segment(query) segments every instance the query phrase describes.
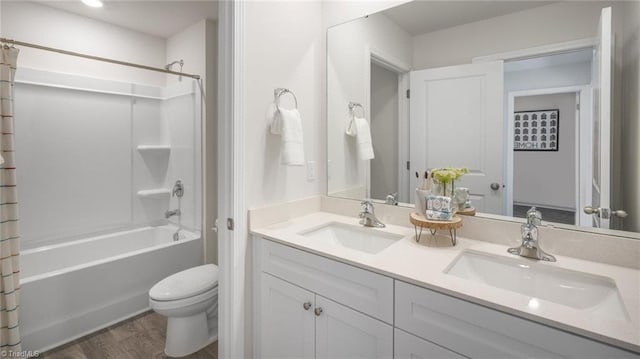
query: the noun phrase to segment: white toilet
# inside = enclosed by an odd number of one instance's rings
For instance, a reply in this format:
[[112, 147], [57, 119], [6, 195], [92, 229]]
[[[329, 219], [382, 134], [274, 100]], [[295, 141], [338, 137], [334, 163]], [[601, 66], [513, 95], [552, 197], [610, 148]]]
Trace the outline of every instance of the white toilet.
[[200, 350], [217, 339], [218, 270], [218, 266], [212, 264], [208, 264], [185, 270], [170, 276], [160, 281], [149, 290], [149, 299], [150, 307], [156, 312], [168, 318], [165, 349], [165, 355], [172, 357], [182, 357]]

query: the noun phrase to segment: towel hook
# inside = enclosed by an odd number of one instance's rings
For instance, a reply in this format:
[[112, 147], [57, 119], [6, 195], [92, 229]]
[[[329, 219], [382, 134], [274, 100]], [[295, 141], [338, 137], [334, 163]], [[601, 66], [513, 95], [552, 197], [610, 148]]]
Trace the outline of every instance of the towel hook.
[[355, 113], [355, 109], [358, 107], [361, 108], [363, 117], [364, 119], [366, 116], [364, 108], [360, 103], [354, 102], [349, 102], [349, 103], [348, 107], [350, 112], [352, 115], [352, 117]]
[[274, 91], [274, 99], [277, 107], [279, 108], [280, 97], [283, 95], [288, 93], [292, 95], [295, 103], [295, 108], [297, 109], [298, 108], [298, 104], [297, 99], [294, 93], [290, 90], [286, 88], [276, 88]]

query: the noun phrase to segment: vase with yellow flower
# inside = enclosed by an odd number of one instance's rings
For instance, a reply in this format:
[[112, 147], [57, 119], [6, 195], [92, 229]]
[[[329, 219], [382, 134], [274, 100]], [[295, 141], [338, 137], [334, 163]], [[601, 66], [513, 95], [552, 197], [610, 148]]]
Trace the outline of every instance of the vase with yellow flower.
[[448, 167], [446, 168], [437, 168], [432, 170], [432, 177], [435, 185], [434, 188], [436, 189], [434, 194], [447, 197], [452, 198], [454, 197], [455, 187], [455, 181], [461, 177], [468, 172], [468, 168], [454, 168]]

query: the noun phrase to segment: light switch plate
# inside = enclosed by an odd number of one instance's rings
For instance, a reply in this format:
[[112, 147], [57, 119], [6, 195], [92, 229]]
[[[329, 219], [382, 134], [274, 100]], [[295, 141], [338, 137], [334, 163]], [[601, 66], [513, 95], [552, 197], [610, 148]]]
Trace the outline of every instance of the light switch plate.
[[314, 161], [307, 161], [307, 180], [310, 181], [315, 181], [317, 176], [316, 173], [316, 162]]

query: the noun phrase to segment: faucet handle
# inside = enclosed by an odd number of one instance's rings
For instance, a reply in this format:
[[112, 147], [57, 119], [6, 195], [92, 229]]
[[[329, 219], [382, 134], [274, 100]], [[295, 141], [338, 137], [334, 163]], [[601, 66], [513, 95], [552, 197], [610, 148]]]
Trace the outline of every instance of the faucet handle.
[[172, 191], [172, 197], [178, 196], [176, 197], [181, 198], [182, 198], [184, 194], [184, 186], [181, 180], [177, 180], [174, 185]]
[[528, 225], [529, 224], [536, 225], [541, 225], [542, 220], [542, 216], [541, 211], [537, 210], [535, 206], [531, 207], [526, 213], [526, 217]]
[[370, 199], [366, 199], [361, 202], [361, 204], [362, 210], [365, 212], [373, 212], [373, 204], [371, 200]]

